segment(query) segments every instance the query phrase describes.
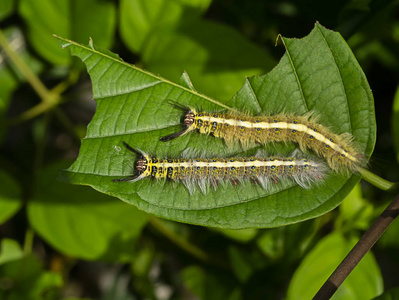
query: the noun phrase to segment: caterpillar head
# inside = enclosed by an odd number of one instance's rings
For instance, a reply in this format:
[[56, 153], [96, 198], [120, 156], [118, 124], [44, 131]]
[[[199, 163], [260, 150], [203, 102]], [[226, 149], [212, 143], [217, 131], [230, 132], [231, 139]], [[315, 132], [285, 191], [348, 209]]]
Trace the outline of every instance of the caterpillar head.
[[193, 124], [195, 119], [195, 115], [193, 111], [191, 110], [189, 110], [185, 116], [184, 123], [185, 126], [189, 127]]

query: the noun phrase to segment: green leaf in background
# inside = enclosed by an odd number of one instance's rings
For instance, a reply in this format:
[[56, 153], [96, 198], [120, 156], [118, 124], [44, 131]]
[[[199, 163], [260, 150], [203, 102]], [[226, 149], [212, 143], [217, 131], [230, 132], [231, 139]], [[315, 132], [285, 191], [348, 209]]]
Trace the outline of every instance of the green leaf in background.
[[398, 237], [399, 233], [399, 219], [396, 219], [387, 229], [381, 237], [378, 242], [378, 247], [382, 249], [392, 248], [394, 250], [392, 251], [397, 251], [399, 247], [399, 241]]
[[11, 261], [17, 260], [22, 258], [24, 254], [20, 246], [16, 241], [9, 239], [4, 238], [1, 241], [0, 263], [0, 265], [7, 263]]
[[141, 52], [143, 45], [151, 32], [156, 31], [165, 26], [170, 27], [178, 24], [183, 19], [194, 18], [207, 9], [211, 2], [211, 0], [198, 0], [194, 1], [178, 0], [121, 0], [120, 5], [120, 27], [121, 37], [129, 49], [134, 52]]
[[392, 124], [393, 139], [396, 151], [397, 159], [398, 163], [399, 161], [399, 88], [398, 86], [394, 99], [393, 109]]
[[32, 255], [28, 255], [19, 259], [8, 262], [4, 264], [0, 265], [0, 299], [14, 300], [27, 299], [59, 299], [58, 291], [62, 284], [62, 276], [56, 273], [44, 271], [42, 266], [38, 259]]
[[73, 186], [57, 181], [57, 169], [65, 165], [49, 166], [39, 177], [38, 182], [39, 186], [38, 193], [28, 204], [27, 210], [30, 223], [37, 232], [49, 243], [61, 252], [76, 257], [87, 259], [100, 259], [112, 261], [129, 261], [134, 254], [135, 242], [147, 220], [147, 215], [139, 211], [134, 207], [105, 195], [96, 192], [86, 187]]
[[[225, 109], [225, 105], [186, 87], [187, 79], [184, 74], [184, 87], [142, 70], [97, 50], [59, 37], [72, 54], [79, 57], [85, 62], [93, 84], [93, 95], [97, 102], [96, 113], [88, 127], [86, 138], [82, 142], [79, 157], [69, 169], [61, 172], [61, 177], [70, 183], [89, 185], [102, 192], [119, 198], [149, 213], [165, 218], [188, 223], [233, 229], [256, 227], [274, 227], [298, 222], [324, 214], [337, 206], [359, 180], [358, 174], [349, 178], [330, 173], [323, 184], [318, 185], [307, 191], [292, 183], [274, 185], [267, 191], [249, 182], [236, 187], [222, 186], [204, 196], [198, 189], [192, 196], [182, 184], [168, 182], [164, 183], [153, 181], [148, 178], [135, 183], [111, 181], [116, 178], [131, 175], [134, 156], [121, 146], [123, 140], [135, 148], [159, 156], [177, 157], [188, 147], [212, 155], [218, 154], [225, 157], [239, 153], [239, 149], [227, 149], [222, 140], [193, 133], [167, 143], [160, 142], [158, 138], [181, 129], [181, 113], [166, 103], [171, 99], [183, 104], [210, 110]], [[338, 133], [349, 132], [353, 134], [360, 151], [370, 157], [375, 141], [375, 124], [373, 98], [367, 80], [352, 53], [340, 35], [317, 24], [311, 33], [303, 39], [283, 39], [287, 51], [279, 63], [268, 75], [249, 78], [243, 87], [228, 104], [240, 110], [256, 113], [276, 113], [282, 110], [288, 113], [303, 114], [310, 110], [318, 113], [320, 122]], [[281, 148], [281, 156], [291, 148]], [[132, 161], [126, 166], [127, 158]]]
[[121, 17], [120, 28], [122, 37], [127, 46], [133, 51], [142, 54], [143, 63], [146, 69], [154, 73], [158, 73], [169, 80], [176, 81], [184, 70], [189, 73], [198, 90], [207, 95], [222, 101], [227, 101], [242, 86], [245, 76], [260, 75], [271, 69], [277, 63], [267, 52], [249, 41], [236, 31], [226, 26], [212, 22], [201, 20], [201, 14], [210, 4], [210, 0], [200, 0], [191, 2], [174, 0], [170, 1], [162, 0], [122, 0], [121, 5]]
[[[352, 238], [348, 241], [344, 236], [339, 233], [333, 233], [321, 240], [317, 245], [304, 259], [296, 271], [289, 286], [287, 300], [293, 299], [297, 300], [304, 299], [311, 299], [316, 293], [338, 265], [344, 258], [355, 244], [358, 239]], [[362, 260], [339, 288], [331, 299], [351, 299], [369, 299], [382, 293], [383, 289], [383, 283], [381, 274], [375, 258], [370, 251]]]
[[269, 262], [257, 251], [250, 251], [246, 248], [241, 248], [233, 245], [228, 248], [229, 259], [232, 270], [238, 280], [242, 283], [246, 283], [251, 276], [252, 276], [254, 272], [264, 269]]
[[373, 298], [373, 300], [392, 300], [399, 299], [399, 287], [398, 287], [386, 291], [382, 294], [377, 297]]
[[9, 16], [13, 11], [14, 7], [14, 0], [4, 0], [0, 1], [0, 20], [2, 20]]
[[172, 80], [176, 81], [185, 69], [189, 75], [197, 90], [224, 103], [231, 98], [237, 90], [241, 88], [246, 76], [260, 75], [272, 69], [277, 62], [265, 51], [246, 39], [236, 31], [226, 26], [212, 22], [196, 20], [181, 24], [178, 28], [162, 28], [155, 31], [149, 36], [143, 48], [142, 59], [146, 69]]
[[113, 42], [116, 22], [116, 17], [115, 4], [110, 1], [88, 0], [83, 1], [77, 0], [21, 0], [19, 4], [19, 11], [27, 25], [29, 39], [36, 51], [53, 64], [60, 65], [64, 65], [70, 63], [70, 57], [65, 52], [61, 51], [56, 40], [51, 36], [54, 34], [65, 36], [80, 42], [87, 41], [90, 37], [95, 39], [97, 44], [102, 47], [109, 48]]
[[231, 289], [238, 284], [231, 280], [231, 278], [225, 274], [209, 271], [211, 270], [205, 270], [198, 266], [193, 265], [186, 268], [182, 272], [182, 278], [184, 283], [191, 292], [200, 299], [214, 300], [219, 299], [235, 300], [241, 299], [240, 292], [239, 288]]
[[16, 181], [11, 178], [9, 174], [1, 170], [0, 171], [0, 180], [1, 184], [0, 195], [0, 225], [6, 221], [10, 218], [20, 209], [22, 205], [21, 192], [20, 186], [16, 182]]
[[273, 260], [283, 259], [284, 258], [286, 262], [289, 261], [294, 261], [301, 257], [308, 248], [318, 230], [320, 222], [317, 219], [277, 228], [272, 228], [264, 231], [264, 232], [257, 240], [257, 244], [264, 255]]
[[248, 229], [235, 230], [227, 229], [223, 229], [215, 228], [214, 230], [233, 240], [243, 243], [246, 243], [250, 241], [255, 237], [258, 232], [258, 230], [250, 228]]
[[367, 230], [371, 224], [371, 222], [377, 214], [376, 210], [371, 203], [368, 203], [367, 200], [362, 197], [362, 193], [361, 188], [359, 183], [345, 199], [339, 208], [340, 213], [335, 221], [335, 227], [339, 229], [342, 233], [348, 230], [358, 229], [363, 230]]

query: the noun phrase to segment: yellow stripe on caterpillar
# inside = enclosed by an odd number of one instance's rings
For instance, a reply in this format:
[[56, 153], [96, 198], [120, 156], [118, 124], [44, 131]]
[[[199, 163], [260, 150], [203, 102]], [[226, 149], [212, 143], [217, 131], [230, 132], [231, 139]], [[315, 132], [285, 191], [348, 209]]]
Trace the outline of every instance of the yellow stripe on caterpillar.
[[[356, 148], [353, 144], [351, 135], [347, 133], [339, 135], [333, 133], [326, 127], [317, 123], [315, 118], [312, 118], [310, 114], [299, 116], [281, 114], [269, 116], [258, 116], [240, 115], [233, 113], [220, 113], [198, 112], [192, 108], [186, 108], [184, 124], [186, 128], [183, 131], [161, 138], [161, 141], [167, 141], [188, 133], [192, 131], [197, 131], [201, 133], [208, 134], [224, 139], [228, 145], [233, 145], [235, 141], [240, 141], [244, 148], [248, 148], [256, 144], [264, 144], [272, 142], [291, 142], [298, 143], [302, 150], [311, 149], [320, 156], [325, 158], [330, 167], [335, 171], [345, 174], [356, 172], [366, 164], [364, 157]], [[179, 109], [183, 109], [183, 106], [178, 106]]]
[[125, 147], [140, 156], [136, 164], [136, 168], [137, 174], [124, 178], [113, 180], [117, 182], [122, 181], [136, 182], [147, 177], [151, 177], [157, 179], [166, 179], [174, 181], [182, 181], [192, 194], [195, 190], [195, 185], [199, 186], [204, 195], [207, 191], [209, 186], [217, 187], [220, 182], [231, 182], [236, 185], [241, 181], [246, 180], [251, 180], [259, 184], [266, 190], [271, 182], [277, 182], [281, 180], [291, 179], [303, 188], [310, 188], [313, 183], [322, 183], [326, 170], [325, 166], [321, 161], [304, 158], [286, 157], [281, 158], [277, 157], [267, 157], [261, 156], [221, 158], [183, 158], [167, 159], [156, 158], [134, 149], [124, 142]]

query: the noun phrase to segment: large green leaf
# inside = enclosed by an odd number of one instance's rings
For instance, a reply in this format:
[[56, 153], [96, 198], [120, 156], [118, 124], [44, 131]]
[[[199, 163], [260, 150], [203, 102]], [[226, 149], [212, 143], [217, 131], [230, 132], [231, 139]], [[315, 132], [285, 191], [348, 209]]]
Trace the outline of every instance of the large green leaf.
[[57, 181], [57, 169], [67, 164], [50, 166], [39, 174], [37, 195], [28, 203], [27, 211], [30, 223], [35, 230], [51, 245], [63, 253], [76, 257], [87, 259], [101, 259], [111, 261], [127, 261], [132, 259], [134, 246], [139, 235], [147, 220], [147, 215], [134, 207], [105, 195], [100, 194], [89, 188], [80, 186], [71, 186], [63, 182]]
[[[98, 104], [96, 113], [88, 127], [86, 138], [82, 142], [79, 157], [69, 169], [61, 172], [61, 176], [71, 183], [89, 185], [100, 191], [117, 197], [147, 212], [166, 218], [189, 223], [226, 228], [271, 227], [298, 222], [321, 215], [337, 206], [359, 180], [359, 175], [354, 175], [349, 178], [330, 173], [324, 182], [306, 191], [293, 183], [277, 184], [266, 190], [250, 183], [240, 185], [236, 187], [222, 186], [206, 195], [197, 190], [192, 196], [182, 184], [169, 182], [163, 183], [147, 179], [134, 183], [124, 182], [114, 183], [112, 179], [132, 174], [132, 164], [125, 165], [126, 159], [132, 159], [131, 153], [121, 147], [123, 141], [138, 149], [160, 156], [176, 157], [189, 147], [204, 152], [209, 156], [217, 154], [226, 157], [237, 153], [237, 149], [228, 149], [222, 140], [193, 133], [167, 143], [159, 142], [160, 137], [179, 130], [181, 114], [166, 103], [171, 99], [187, 105], [199, 106], [206, 110], [220, 110], [227, 106], [191, 89], [186, 74], [179, 85], [125, 63], [114, 55], [98, 50], [92, 45], [88, 47], [60, 38], [64, 46], [85, 62], [93, 84], [93, 95]], [[335, 133], [352, 132], [360, 151], [369, 157], [375, 144], [375, 125], [373, 99], [367, 80], [352, 53], [340, 35], [317, 24], [309, 36], [302, 39], [282, 39], [286, 47], [286, 52], [278, 65], [267, 75], [249, 78], [242, 89], [228, 103], [231, 107], [255, 113], [275, 113], [282, 110], [292, 113], [302, 114], [310, 110], [317, 112], [321, 123], [330, 127]], [[293, 148], [280, 147], [281, 155]]]
[[272, 69], [276, 63], [275, 59], [263, 49], [248, 40], [232, 28], [214, 22], [196, 20], [185, 22], [177, 28], [164, 27], [152, 32], [143, 48], [142, 60], [146, 68], [152, 72], [161, 74], [168, 79], [177, 80], [184, 70], [189, 74], [197, 90], [223, 102], [229, 100], [242, 85], [246, 76], [260, 75]]
[[[311, 299], [316, 293], [338, 265], [344, 258], [356, 242], [356, 238], [347, 239], [339, 233], [335, 233], [328, 236], [321, 240], [318, 244], [306, 257], [296, 271], [290, 284], [287, 297], [288, 300], [293, 299], [297, 300], [304, 299]], [[383, 291], [383, 283], [380, 271], [376, 261], [372, 253], [368, 253], [357, 266], [335, 293], [332, 299], [369, 299], [378, 295]]]
[[56, 41], [52, 38], [52, 34], [62, 35], [80, 42], [87, 41], [90, 37], [96, 39], [99, 46], [106, 47], [110, 47], [113, 41], [116, 19], [115, 6], [111, 1], [88, 0], [83, 1], [77, 0], [21, 0], [19, 4], [19, 11], [27, 25], [29, 40], [36, 51], [53, 64], [68, 64], [70, 61], [70, 57], [59, 49]]
[[212, 0], [181, 1], [179, 0], [121, 0], [120, 5], [120, 27], [121, 37], [130, 50], [136, 52], [140, 52], [148, 36], [152, 31], [156, 31], [165, 26], [173, 26], [179, 23], [183, 18], [187, 19], [197, 16], [207, 8], [210, 4]]
[[228, 100], [242, 86], [245, 76], [260, 75], [271, 69], [277, 63], [265, 50], [251, 42], [232, 28], [215, 22], [203, 21], [200, 15], [210, 4], [209, 0], [184, 1], [176, 0], [121, 0], [121, 7], [120, 30], [123, 41], [132, 51], [140, 54], [145, 68], [151, 72], [160, 74], [164, 77], [173, 81], [178, 79], [184, 69], [189, 74], [197, 89], [203, 93], [220, 100]]

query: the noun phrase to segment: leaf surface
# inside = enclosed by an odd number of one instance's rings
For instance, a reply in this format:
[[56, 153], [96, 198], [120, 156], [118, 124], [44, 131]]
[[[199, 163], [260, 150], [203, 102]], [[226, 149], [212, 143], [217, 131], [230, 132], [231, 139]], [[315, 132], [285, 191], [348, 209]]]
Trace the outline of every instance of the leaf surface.
[[[224, 110], [227, 106], [190, 88], [185, 74], [180, 85], [126, 63], [93, 47], [84, 46], [60, 37], [64, 47], [68, 48], [86, 64], [93, 86], [93, 96], [97, 103], [96, 113], [88, 127], [86, 138], [82, 142], [79, 157], [69, 169], [61, 172], [61, 177], [71, 183], [89, 185], [102, 192], [119, 198], [149, 213], [165, 218], [193, 224], [234, 229], [254, 227], [273, 227], [298, 222], [324, 214], [337, 206], [359, 180], [359, 175], [354, 175], [348, 178], [330, 172], [324, 182], [307, 191], [291, 182], [285, 184], [279, 183], [266, 190], [250, 183], [237, 186], [219, 186], [217, 190], [204, 195], [198, 190], [192, 196], [183, 185], [175, 182], [158, 182], [147, 179], [135, 183], [123, 182], [112, 182], [112, 179], [132, 175], [134, 156], [121, 146], [123, 140], [135, 148], [160, 157], [178, 157], [186, 148], [195, 149], [209, 156], [219, 155], [225, 157], [240, 154], [240, 150], [227, 148], [222, 140], [193, 133], [184, 136], [167, 143], [160, 142], [159, 137], [181, 130], [181, 113], [166, 103], [170, 99], [186, 105], [212, 111]], [[292, 39], [282, 38], [287, 51], [277, 66], [269, 73], [263, 76], [249, 78], [243, 87], [227, 104], [236, 109], [259, 114], [268, 114], [282, 112], [303, 114], [311, 110], [318, 113], [320, 122], [338, 134], [346, 132], [352, 133], [360, 151], [370, 157], [375, 141], [375, 124], [373, 98], [367, 80], [348, 46], [340, 35], [317, 24], [311, 33], [303, 39]], [[278, 145], [279, 155], [287, 154], [292, 147]]]

